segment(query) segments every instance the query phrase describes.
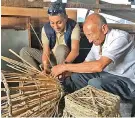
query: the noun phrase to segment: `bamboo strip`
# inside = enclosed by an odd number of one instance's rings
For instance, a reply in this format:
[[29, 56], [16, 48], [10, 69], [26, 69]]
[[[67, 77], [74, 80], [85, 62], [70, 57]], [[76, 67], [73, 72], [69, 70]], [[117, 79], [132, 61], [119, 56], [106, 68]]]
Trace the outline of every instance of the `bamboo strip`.
[[50, 106], [51, 103], [52, 106], [56, 106], [53, 104], [56, 104], [58, 99], [54, 98], [53, 100], [49, 101], [48, 101], [44, 103], [43, 104], [41, 108], [42, 109], [47, 107], [46, 111], [44, 112], [47, 112], [47, 110]]
[[28, 111], [23, 113], [17, 116], [20, 118], [23, 117], [31, 117], [30, 113], [31, 114], [35, 113], [34, 112], [33, 110], [28, 110]]
[[8, 113], [4, 113], [3, 115], [2, 113], [2, 117], [7, 117], [8, 115]]
[[[6, 77], [8, 83], [9, 82], [20, 82], [24, 81], [25, 82], [32, 82], [33, 84], [33, 80], [27, 79], [21, 79], [17, 78], [19, 79], [16, 79], [12, 78], [14, 79], [9, 78], [7, 79]], [[34, 79], [37, 80], [47, 83], [49, 82], [55, 84], [53, 83], [57, 83], [53, 81], [48, 79], [43, 79], [45, 80], [41, 79]]]
[[3, 106], [7, 104], [7, 100], [3, 100], [3, 102], [1, 99], [1, 106]]
[[25, 71], [21, 71], [23, 70], [18, 69], [15, 67], [7, 64], [7, 66], [20, 72], [27, 74], [27, 72]]
[[28, 73], [29, 72], [33, 71], [31, 70], [32, 71], [27, 70], [24, 68], [14, 64], [11, 65], [18, 69]]
[[[96, 95], [95, 96], [99, 99], [100, 98], [104, 99], [108, 102], [112, 103], [113, 102], [111, 101], [116, 102], [115, 99], [113, 99], [110, 95], [109, 97], [108, 93], [106, 94], [105, 92], [103, 96], [103, 94], [101, 94], [101, 92], [95, 91], [93, 89], [93, 92], [95, 92]], [[103, 93], [104, 92], [102, 92], [102, 93]], [[113, 96], [113, 95], [112, 94], [112, 96]], [[105, 97], [106, 96], [108, 97]], [[111, 99], [110, 100], [110, 98], [111, 98]]]
[[7, 82], [23, 82], [21, 81], [28, 82], [32, 82], [33, 84], [33, 81], [32, 80], [20, 79], [7, 79]]
[[[47, 98], [45, 99], [43, 98], [40, 102], [38, 97], [37, 99], [36, 97], [35, 102], [31, 101], [28, 101], [27, 105], [29, 106], [33, 106], [31, 105], [42, 102], [42, 106], [41, 104], [42, 107], [45, 103], [46, 105], [46, 102], [51, 101], [49, 100], [57, 98], [58, 100], [58, 97], [54, 97], [54, 95], [52, 95], [51, 98]], [[22, 109], [24, 105], [26, 106], [26, 104], [21, 104], [20, 105], [19, 107], [21, 108], [22, 106]], [[44, 102], [41, 101], [44, 100]], [[40, 106], [40, 108], [41, 108], [41, 107]]]
[[36, 36], [42, 48], [43, 48], [43, 43], [42, 45], [41, 41], [38, 36], [33, 27], [31, 23], [29, 23], [31, 27], [34, 32], [34, 33]]
[[[32, 100], [27, 103], [29, 104], [24, 106], [28, 106], [28, 107], [33, 105], [33, 102], [35, 105], [35, 103], [39, 104], [36, 106], [38, 107], [37, 110], [41, 109], [41, 105], [42, 107], [41, 102], [43, 104], [42, 100], [39, 99], [41, 98], [37, 98], [33, 100]], [[35, 109], [35, 107], [32, 109], [31, 110]], [[43, 99], [43, 98], [42, 97], [42, 99]], [[52, 99], [53, 99], [53, 98], [52, 97]], [[46, 102], [47, 102], [47, 101], [46, 100]], [[48, 105], [48, 107], [49, 107], [49, 106]]]
[[32, 65], [25, 60], [12, 50], [10, 48], [9, 51], [19, 58], [30, 66], [35, 70], [40, 73], [40, 72], [42, 72], [37, 69]]
[[[12, 65], [8, 65], [13, 68], [14, 68], [19, 71], [23, 73], [22, 74], [14, 73], [3, 71], [5, 75], [7, 82], [15, 82], [22, 83], [21, 86], [13, 87], [8, 87], [11, 92], [10, 94], [10, 102], [13, 102], [9, 104], [12, 105], [12, 111], [10, 116], [14, 117], [15, 116], [25, 116], [23, 115], [30, 116], [40, 116], [44, 114], [44, 112], [46, 112], [46, 116], [50, 116], [55, 113], [55, 109], [59, 102], [58, 102], [60, 98], [61, 94], [61, 86], [58, 80], [50, 75], [42, 75], [41, 72], [38, 72], [31, 67], [27, 65], [11, 59], [4, 57], [3, 58]], [[2, 107], [5, 112], [10, 109], [6, 109], [6, 105], [8, 105], [8, 103], [7, 103]], [[8, 96], [4, 96], [3, 95], [2, 100], [9, 100]], [[12, 93], [15, 91], [21, 92], [19, 93]], [[46, 111], [43, 110], [46, 109]], [[31, 72], [30, 70], [31, 68]]]
[[[26, 71], [28, 73], [32, 73], [37, 72], [37, 71], [29, 67], [28, 69], [27, 67], [27, 69], [19, 65], [17, 65], [13, 63], [11, 64], [15, 66], [15, 68], [21, 69], [19, 70]], [[26, 65], [25, 63], [24, 65]]]
[[21, 75], [22, 77], [22, 74], [18, 75], [8, 74], [3, 73], [6, 79], [7, 78], [11, 78], [14, 77], [12, 78], [17, 77], [19, 78]]
[[31, 67], [27, 65], [17, 61], [9, 58], [7, 57], [1, 56], [1, 59], [9, 63], [19, 65], [17, 66], [21, 66], [25, 68], [31, 68]]
[[8, 101], [8, 112], [9, 116], [12, 116], [12, 109], [10, 96], [10, 92], [9, 87], [3, 74], [2, 72], [1, 75], [3, 77], [1, 77], [6, 90], [6, 92], [8, 100], [7, 103]]
[[[30, 24], [30, 25], [36, 36], [42, 48], [43, 48], [43, 46], [40, 40], [33, 27], [31, 23]], [[51, 66], [52, 67], [53, 67], [52, 63], [47, 54], [45, 53], [44, 53], [46, 56]]]
[[[101, 103], [101, 101], [102, 103], [104, 98], [100, 97], [98, 97], [94, 96], [94, 99], [97, 100], [95, 101], [104, 105], [105, 104]], [[85, 97], [81, 96], [83, 97], [79, 97], [77, 98], [84, 99], [92, 99], [92, 97]], [[111, 104], [107, 104], [108, 102], [112, 103], [110, 99], [108, 100], [109, 99], [105, 99], [107, 102], [106, 103], [108, 107], [110, 105], [111, 107]], [[99, 100], [100, 100], [100, 101], [99, 102]]]
[[[28, 76], [32, 78], [33, 77], [35, 79], [35, 78], [39, 78], [40, 79], [40, 76], [41, 76], [41, 80], [45, 80], [46, 79], [54, 81], [52, 79], [47, 77], [47, 75], [43, 75], [43, 74], [36, 74], [36, 75], [33, 74], [34, 76], [25, 74], [25, 75], [22, 73], [21, 74], [18, 74], [18, 73], [14, 74], [14, 73], [6, 73], [6, 72], [3, 72], [4, 75], [5, 77], [5, 78], [19, 78], [19, 77], [22, 77], [22, 76], [27, 78]], [[33, 73], [34, 73], [34, 72]]]
[[[47, 93], [42, 93], [42, 96], [40, 97], [37, 96], [39, 95], [30, 96], [23, 96], [23, 99], [19, 99], [19, 98], [12, 101], [12, 102], [13, 107], [17, 107], [15, 106], [19, 104], [21, 105], [21, 103], [28, 101], [28, 103], [30, 103], [35, 100], [36, 102], [36, 99], [46, 97], [48, 95]], [[54, 94], [56, 93], [55, 91]], [[35, 96], [35, 98], [33, 97]], [[45, 99], [47, 98], [43, 98]], [[50, 93], [50, 95], [51, 95], [51, 94]], [[46, 95], [46, 96], [45, 96], [45, 95]]]
[[[38, 105], [40, 103], [35, 103], [37, 104], [33, 104], [33, 105], [28, 107], [28, 108], [19, 109], [19, 110], [12, 113], [13, 117], [17, 117], [16, 116], [21, 114], [22, 113], [26, 112], [26, 111], [31, 109]], [[42, 102], [43, 102], [47, 101], [48, 103], [49, 99], [55, 98], [54, 94], [52, 97], [47, 100], [43, 99]]]
[[[57, 95], [57, 91], [55, 91], [51, 93], [42, 93], [42, 94], [40, 94], [40, 96], [38, 95], [38, 93], [31, 96], [26, 96], [23, 99], [19, 100], [12, 101], [12, 105], [16, 105], [16, 104], [19, 104], [25, 101], [29, 100], [29, 103], [32, 100], [36, 99], [36, 98], [40, 98], [40, 97], [42, 98], [42, 97], [45, 97], [45, 94], [47, 98], [50, 95], [54, 94], [54, 95]], [[48, 96], [47, 96], [48, 95]]]
[[[57, 100], [55, 97], [54, 99], [48, 102], [48, 101], [43, 103], [41, 109], [40, 107], [41, 111], [43, 108], [43, 112], [47, 112], [46, 111], [49, 107], [49, 106], [52, 102], [56, 102]], [[36, 107], [32, 109], [33, 112], [26, 117], [32, 117], [32, 116], [36, 117], [34, 114], [39, 112], [38, 107], [37, 105]], [[20, 117], [24, 115], [19, 115]], [[38, 115], [37, 117], [39, 117]]]
[[1, 109], [8, 109], [7, 106], [7, 104], [3, 106], [1, 104]]
[[[10, 96], [12, 100], [17, 99], [17, 97], [26, 96], [37, 94], [37, 91], [32, 91], [28, 92], [23, 93], [25, 94], [21, 94], [19, 93], [20, 94], [15, 94]], [[43, 92], [47, 93], [51, 92], [50, 93], [52, 92], [57, 90], [56, 89], [52, 89], [52, 90], [45, 89], [44, 91], [43, 89]], [[7, 98], [7, 96], [3, 96], [5, 97], [1, 97], [1, 100], [6, 100]], [[18, 97], [18, 99], [19, 99], [19, 98]]]
[[[27, 69], [33, 70], [33, 68], [31, 68], [31, 67], [27, 65], [12, 59], [2, 56], [1, 55], [1, 59], [11, 64], [15, 64], [19, 66], [23, 67]], [[38, 71], [34, 70], [38, 73], [42, 73], [39, 71]]]
[[35, 74], [37, 75], [33, 77], [36, 78], [46, 78], [52, 80], [53, 80], [55, 79], [51, 77], [46, 74], [47, 75], [40, 73], [39, 74]]
[[[25, 79], [20, 79], [21, 75], [20, 77], [9, 77], [9, 78], [5, 76], [5, 77], [7, 80], [8, 81], [19, 81], [17, 82], [24, 81], [33, 81], [33, 79], [31, 79], [31, 80], [25, 77]], [[34, 78], [34, 80], [45, 81], [45, 82], [48, 81], [50, 82], [57, 83], [52, 80], [47, 78]], [[24, 78], [24, 77], [23, 76], [23, 78]]]
[[0, 90], [5, 92], [7, 90], [4, 88], [0, 88], [2, 89]]
[[93, 96], [91, 88], [90, 91], [90, 95], [92, 99], [92, 100], [93, 105], [96, 109], [97, 107], [95, 103], [94, 97]]
[[[13, 95], [10, 95], [11, 99], [17, 98], [16, 99], [18, 98], [16, 97], [20, 97], [26, 95], [27, 96], [32, 94], [37, 93], [37, 91], [33, 91], [33, 93], [31, 90], [30, 92], [26, 92], [23, 94], [18, 93]], [[7, 98], [7, 96], [3, 96], [2, 98], [1, 96], [1, 100], [6, 100]]]
[[[24, 91], [37, 90], [37, 86], [35, 85], [31, 85], [31, 86], [17, 87], [10, 87], [10, 90], [20, 90]], [[49, 88], [47, 89], [52, 88], [54, 89], [55, 87], [57, 89], [56, 85], [54, 84], [50, 85], [48, 85], [44, 86], [46, 85], [42, 85], [38, 86], [41, 88], [39, 89]]]
[[[48, 117], [52, 117], [54, 114], [54, 113], [58, 112], [54, 109], [56, 109], [57, 105], [52, 105], [54, 106], [52, 110], [50, 109], [52, 112], [51, 111], [48, 115]], [[49, 111], [49, 110], [48, 108], [47, 111]], [[57, 103], [56, 102], [56, 104], [57, 104]], [[55, 116], [54, 115], [54, 117], [55, 117]]]
[[[49, 117], [53, 117], [53, 116], [55, 113], [56, 112], [55, 107], [50, 111], [53, 111], [49, 113], [48, 116]], [[54, 117], [55, 117], [55, 116], [54, 115]]]
[[10, 75], [10, 76], [13, 75], [18, 76], [23, 74], [18, 73], [10, 72], [2, 70], [1, 72], [5, 75], [3, 76]]
[[[36, 84], [32, 82], [34, 81], [25, 82], [24, 80], [23, 86], [27, 86], [34, 85]], [[37, 89], [38, 89], [38, 88], [37, 87]]]
[[[44, 113], [44, 108], [42, 111], [38, 112], [36, 113], [38, 114], [35, 114], [36, 117], [39, 117], [37, 116], [41, 117], [45, 117], [43, 116], [47, 117], [51, 117], [50, 113], [51, 114], [53, 115], [53, 114], [54, 111], [55, 112], [55, 108], [56, 104], [52, 104], [55, 105], [50, 107], [51, 108], [46, 109], [46, 112], [45, 112]], [[53, 112], [52, 112], [49, 113], [47, 112], [52, 110]], [[32, 115], [33, 117], [34, 115], [34, 114]], [[46, 113], [46, 115], [44, 114]]]
[[20, 79], [20, 77], [15, 76], [17, 77], [14, 76], [10, 77], [6, 76], [4, 77], [8, 80], [9, 78], [9, 80], [14, 79]]

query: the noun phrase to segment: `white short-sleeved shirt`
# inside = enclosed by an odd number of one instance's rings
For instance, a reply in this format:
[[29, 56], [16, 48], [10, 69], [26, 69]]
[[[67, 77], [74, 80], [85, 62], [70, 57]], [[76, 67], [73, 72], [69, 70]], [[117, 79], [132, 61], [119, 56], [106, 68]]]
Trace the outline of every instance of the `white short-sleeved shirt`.
[[110, 58], [113, 62], [108, 65], [104, 70], [104, 71], [112, 74], [121, 76], [126, 77], [130, 79], [135, 83], [135, 37], [124, 31], [116, 29], [113, 29], [109, 31], [106, 36], [105, 41], [102, 47], [102, 55], [99, 55], [100, 47], [101, 46], [95, 46], [93, 43], [93, 45], [90, 52], [88, 54], [85, 60], [86, 61], [99, 60], [101, 56], [104, 56]]

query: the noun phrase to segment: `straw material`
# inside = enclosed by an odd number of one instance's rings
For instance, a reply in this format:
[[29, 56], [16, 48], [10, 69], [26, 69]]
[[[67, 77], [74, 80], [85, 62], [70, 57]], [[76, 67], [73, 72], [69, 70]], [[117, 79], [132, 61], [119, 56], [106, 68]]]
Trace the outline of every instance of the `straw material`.
[[[54, 114], [56, 111], [58, 103], [61, 97], [62, 88], [58, 82], [50, 76], [45, 77], [44, 75], [36, 74], [38, 75], [29, 76], [24, 74], [16, 75], [17, 73], [1, 72], [5, 75], [2, 77], [2, 81], [3, 83], [5, 88], [2, 92], [4, 93], [2, 97], [1, 96], [2, 110], [2, 117], [11, 116], [13, 117], [20, 116], [26, 117], [35, 116], [33, 117], [42, 116], [40, 115], [48, 117]], [[9, 83], [13, 83], [11, 82], [16, 82], [17, 86], [13, 87], [9, 87]], [[14, 78], [15, 76], [15, 80]]]
[[[1, 112], [2, 117], [49, 117], [56, 116], [57, 114], [59, 101], [63, 95], [63, 90], [61, 85], [59, 81], [50, 74], [42, 74], [42, 72], [38, 70], [27, 62], [24, 63], [16, 61], [12, 59], [5, 57], [1, 56], [3, 60], [10, 64], [8, 66], [15, 70], [20, 72], [12, 72], [2, 71], [1, 78], [2, 78], [2, 82], [4, 86], [1, 90], [2, 95], [1, 100]], [[23, 62], [25, 61], [14, 52], [16, 56], [20, 58]]]
[[120, 116], [119, 111], [120, 101], [120, 97], [116, 95], [106, 92], [102, 90], [97, 89], [88, 85], [88, 86], [85, 87], [73, 93], [66, 96], [65, 97], [65, 107], [63, 117], [96, 117], [118, 117]]

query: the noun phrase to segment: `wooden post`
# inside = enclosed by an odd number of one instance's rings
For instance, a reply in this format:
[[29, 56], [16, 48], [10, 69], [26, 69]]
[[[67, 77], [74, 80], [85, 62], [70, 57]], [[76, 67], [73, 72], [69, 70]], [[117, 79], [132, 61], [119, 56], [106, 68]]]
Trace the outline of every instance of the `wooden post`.
[[28, 32], [28, 36], [29, 46], [31, 47], [32, 46], [31, 43], [31, 32], [30, 23], [31, 19], [32, 18], [28, 17], [27, 22], [26, 26], [27, 25]]
[[[99, 13], [100, 11], [100, 9], [94, 9], [95, 14], [96, 13]], [[96, 0], [96, 4], [99, 5], [100, 4], [100, 0]]]

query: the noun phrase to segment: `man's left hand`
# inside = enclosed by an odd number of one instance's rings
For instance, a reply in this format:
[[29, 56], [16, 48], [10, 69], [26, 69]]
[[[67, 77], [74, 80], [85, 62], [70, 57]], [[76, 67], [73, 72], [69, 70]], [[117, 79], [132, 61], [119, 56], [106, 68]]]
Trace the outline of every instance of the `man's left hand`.
[[52, 75], [55, 77], [61, 74], [66, 71], [66, 69], [65, 64], [62, 64], [54, 66], [51, 70]]

